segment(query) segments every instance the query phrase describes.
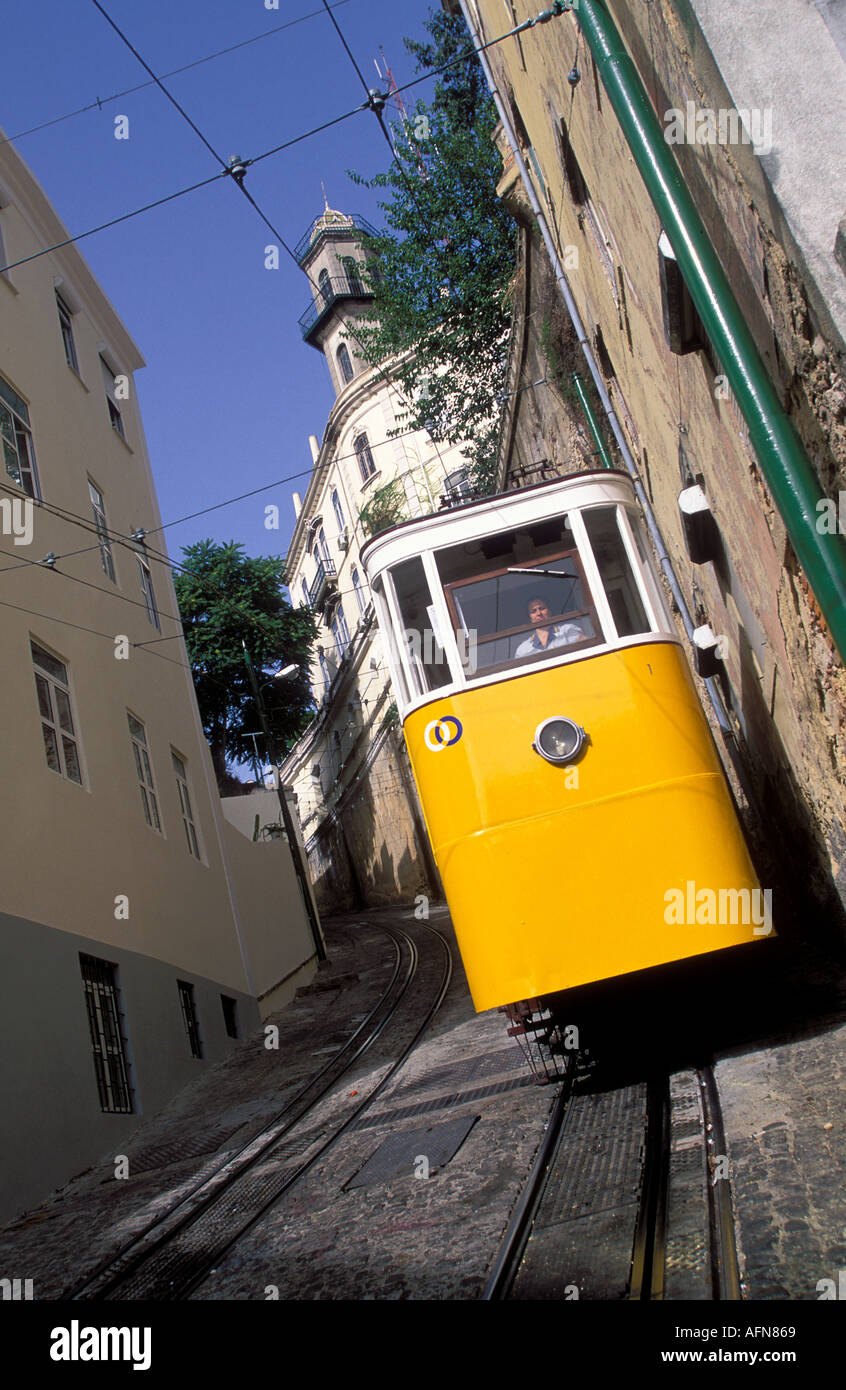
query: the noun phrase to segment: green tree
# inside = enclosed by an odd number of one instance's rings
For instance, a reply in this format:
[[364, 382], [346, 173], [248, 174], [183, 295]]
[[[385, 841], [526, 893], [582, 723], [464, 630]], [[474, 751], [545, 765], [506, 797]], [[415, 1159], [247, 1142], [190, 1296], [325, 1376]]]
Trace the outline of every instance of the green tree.
[[[240, 543], [219, 544], [206, 539], [183, 550], [185, 571], [175, 576], [175, 587], [204, 731], [209, 742], [218, 784], [222, 792], [230, 781], [225, 761], [247, 762], [254, 757], [253, 741], [245, 733], [262, 729], [246, 666], [242, 643], [246, 644], [259, 685], [272, 680], [278, 667], [296, 663], [301, 669], [295, 681], [275, 682], [262, 693], [272, 733], [281, 752], [291, 746], [313, 716], [313, 705], [307, 677], [315, 626], [310, 609], [293, 609], [280, 591], [284, 580], [284, 560], [277, 556], [249, 558]], [[258, 739], [261, 756], [267, 753]]]
[[353, 172], [350, 178], [366, 187], [387, 190], [380, 204], [387, 229], [370, 240], [374, 300], [369, 314], [355, 323], [355, 336], [373, 364], [399, 358], [392, 370], [409, 402], [401, 428], [426, 428], [435, 440], [453, 443], [472, 441], [465, 450], [476, 487], [485, 492], [492, 486], [510, 318], [508, 288], [516, 266], [515, 225], [495, 195], [502, 162], [491, 137], [498, 117], [461, 13], [430, 12], [426, 27], [432, 42], [404, 40], [419, 72], [453, 63], [436, 81], [430, 104], [419, 101], [406, 122], [394, 126], [395, 157], [388, 170], [368, 180]]

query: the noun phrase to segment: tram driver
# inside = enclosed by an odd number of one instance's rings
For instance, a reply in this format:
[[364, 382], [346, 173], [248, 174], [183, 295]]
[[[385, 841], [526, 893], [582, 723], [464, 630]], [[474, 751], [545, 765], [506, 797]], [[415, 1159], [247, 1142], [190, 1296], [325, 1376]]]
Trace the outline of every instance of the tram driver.
[[[594, 634], [585, 632], [579, 624], [572, 622], [565, 622], [545, 627], [538, 627], [523, 640], [515, 651], [515, 658], [533, 655], [545, 649], [565, 646]], [[552, 618], [551, 609], [542, 597], [534, 597], [528, 602], [528, 620], [533, 623]]]

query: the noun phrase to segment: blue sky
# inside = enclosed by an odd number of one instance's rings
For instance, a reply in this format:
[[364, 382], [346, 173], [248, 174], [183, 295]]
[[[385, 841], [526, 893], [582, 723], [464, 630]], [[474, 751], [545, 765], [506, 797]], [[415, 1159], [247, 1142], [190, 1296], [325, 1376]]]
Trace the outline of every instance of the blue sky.
[[[311, 297], [307, 278], [280, 248], [279, 270], [265, 269], [265, 249], [275, 238], [227, 179], [81, 241], [79, 248], [148, 361], [136, 382], [164, 522], [310, 467], [309, 434], [321, 435], [334, 396], [322, 356], [303, 342], [296, 322]], [[99, 99], [104, 105], [13, 141], [73, 235], [217, 172], [219, 165], [155, 85], [112, 102], [109, 95], [150, 79], [90, 0], [4, 0], [1, 124], [8, 138]], [[101, 0], [103, 6], [158, 75], [261, 33], [261, 40], [167, 80], [166, 85], [221, 156], [252, 157], [361, 103], [361, 85], [319, 0], [278, 0], [278, 9], [265, 9], [265, 0]], [[374, 115], [366, 111], [250, 169], [246, 186], [291, 246], [322, 208], [321, 179], [331, 204], [381, 222], [375, 194], [352, 184], [345, 171], [352, 168], [368, 177], [387, 168], [389, 152]], [[182, 547], [203, 537], [243, 542], [249, 554], [285, 552], [293, 525], [292, 490], [305, 491], [305, 478], [165, 531], [169, 553], [180, 560]], [[367, 81], [379, 85], [374, 62], [382, 46], [400, 85], [416, 75], [401, 38], [421, 36], [431, 5], [424, 0], [345, 0], [334, 13]], [[279, 506], [279, 531], [265, 529], [265, 506]], [[129, 140], [114, 139], [117, 115], [129, 117]], [[431, 81], [408, 95], [411, 102], [431, 91]]]

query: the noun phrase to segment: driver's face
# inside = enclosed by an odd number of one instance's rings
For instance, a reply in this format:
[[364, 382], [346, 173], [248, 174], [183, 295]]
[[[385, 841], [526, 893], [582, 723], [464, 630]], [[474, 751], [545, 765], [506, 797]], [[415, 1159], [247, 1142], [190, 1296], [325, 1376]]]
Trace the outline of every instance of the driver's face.
[[530, 621], [534, 622], [542, 620], [551, 616], [551, 612], [547, 604], [540, 600], [530, 602], [528, 613]]

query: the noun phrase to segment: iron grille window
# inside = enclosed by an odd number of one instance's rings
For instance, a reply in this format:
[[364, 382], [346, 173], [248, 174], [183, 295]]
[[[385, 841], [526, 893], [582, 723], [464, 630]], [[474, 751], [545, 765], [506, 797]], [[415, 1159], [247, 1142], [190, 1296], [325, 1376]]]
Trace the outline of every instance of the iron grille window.
[[31, 646], [39, 711], [48, 767], [71, 781], [82, 784], [78, 742], [72, 711], [67, 666], [31, 640]]
[[98, 538], [102, 565], [105, 573], [112, 581], [116, 583], [116, 578], [113, 557], [108, 532], [103, 495], [95, 485], [89, 480], [89, 491]]
[[141, 590], [144, 600], [148, 618], [160, 633], [161, 625], [156, 602], [151, 572], [148, 563], [140, 556], [136, 556], [138, 562]]
[[28, 406], [7, 383], [0, 377], [0, 437], [2, 441], [3, 459], [6, 473], [15, 485], [32, 497], [39, 497], [34, 451], [31, 436]]
[[177, 981], [179, 996], [183, 1019], [188, 1037], [192, 1057], [201, 1059], [203, 1055], [196, 1006], [194, 985], [183, 981]]
[[149, 757], [145, 726], [127, 711], [129, 729], [143, 807], [146, 821], [149, 826], [161, 834], [162, 830], [154, 781]]
[[234, 998], [220, 994], [221, 1002], [226, 1032], [229, 1037], [238, 1038], [237, 1006], [237, 1002]]
[[376, 469], [367, 435], [362, 433], [354, 441], [354, 448], [357, 456], [363, 483], [375, 473]]
[[92, 1046], [93, 1056], [101, 1109], [106, 1113], [133, 1113], [133, 1104], [128, 1072], [127, 1049], [117, 978], [117, 966], [108, 962], [82, 954], [80, 960]]
[[72, 312], [58, 293], [56, 299], [61, 332], [67, 364], [78, 374], [79, 371], [72, 326]]
[[193, 811], [190, 799], [186, 766], [184, 760], [172, 750], [172, 759], [177, 785], [183, 820], [189, 851], [197, 860], [201, 858]]

